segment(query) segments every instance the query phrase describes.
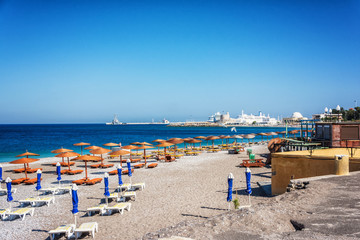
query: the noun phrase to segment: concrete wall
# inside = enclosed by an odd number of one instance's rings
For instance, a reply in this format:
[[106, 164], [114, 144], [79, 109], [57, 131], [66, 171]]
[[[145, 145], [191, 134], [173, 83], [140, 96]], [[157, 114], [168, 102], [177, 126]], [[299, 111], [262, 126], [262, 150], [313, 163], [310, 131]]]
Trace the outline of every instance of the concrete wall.
[[[291, 178], [295, 179], [325, 175], [335, 174], [335, 155], [349, 155], [348, 150], [341, 148], [335, 149], [327, 149], [315, 150], [312, 156], [309, 155], [309, 151], [303, 151], [279, 153], [272, 154], [272, 178], [271, 182], [272, 190], [272, 194], [275, 195], [281, 194], [285, 192]], [[360, 171], [360, 163], [359, 150], [355, 156], [349, 160], [349, 171]]]

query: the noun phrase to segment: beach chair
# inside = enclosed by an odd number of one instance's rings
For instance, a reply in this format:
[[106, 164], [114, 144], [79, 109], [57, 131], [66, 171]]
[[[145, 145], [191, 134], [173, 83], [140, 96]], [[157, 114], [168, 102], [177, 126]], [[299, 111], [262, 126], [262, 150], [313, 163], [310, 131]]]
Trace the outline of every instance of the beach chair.
[[50, 239], [52, 240], [54, 239], [56, 235], [65, 234], [65, 237], [68, 239], [72, 237], [74, 233], [75, 227], [75, 225], [74, 224], [70, 224], [66, 225], [62, 225], [53, 230], [48, 231]]
[[66, 174], [72, 175], [79, 174], [83, 172], [83, 170], [70, 170], [66, 172], [68, 173]]
[[[36, 183], [37, 183], [37, 178], [32, 178], [34, 179], [29, 179], [24, 181], [23, 183], [27, 185], [32, 185]], [[42, 178], [41, 179], [42, 181]]]
[[110, 175], [116, 175], [117, 173], [117, 169], [115, 170], [113, 170], [107, 173]]
[[83, 179], [78, 179], [80, 180], [75, 180], [71, 182], [77, 185], [81, 185], [85, 183], [85, 180]]
[[18, 217], [22, 218], [22, 222], [24, 220], [26, 215], [34, 216], [34, 208], [20, 208], [13, 211], [10, 211], [6, 213], [5, 212], [5, 216], [12, 220], [16, 217]]
[[27, 180], [29, 180], [29, 178], [21, 178], [13, 180], [12, 179], [12, 184], [15, 185], [19, 184]]
[[[131, 159], [131, 163], [136, 163], [142, 160], [140, 159]], [[126, 159], [125, 162], [126, 164]]]
[[0, 209], [0, 218], [3, 219], [6, 217], [6, 213], [7, 213], [11, 210], [7, 209]]
[[57, 186], [58, 192], [59, 193], [69, 193], [71, 196], [71, 192], [72, 186], [59, 186], [58, 188]]
[[154, 168], [158, 166], [158, 163], [152, 163], [147, 166], [149, 168]]
[[[127, 175], [128, 174], [128, 170], [123, 170], [122, 173], [122, 175]], [[132, 173], [134, 172], [134, 169], [131, 169]]]
[[89, 166], [92, 168], [98, 168], [102, 165], [100, 164], [94, 164]]
[[112, 167], [115, 165], [113, 164], [104, 164], [99, 167], [103, 168], [107, 168]]
[[128, 183], [126, 183], [124, 184], [120, 186], [119, 185], [116, 191], [120, 190], [118, 189], [121, 188], [121, 191], [126, 190], [130, 190], [131, 185]]
[[[25, 168], [21, 168], [19, 169], [14, 169], [13, 172], [16, 173], [20, 173], [25, 172]], [[29, 169], [31, 168], [26, 168]]]
[[131, 203], [119, 203], [115, 204], [116, 205], [109, 207], [111, 206], [106, 207], [106, 210], [109, 215], [110, 215], [114, 212], [120, 212], [118, 213], [123, 214], [124, 210], [130, 211], [131, 207]]
[[175, 157], [173, 157], [169, 155], [168, 154], [165, 158], [165, 162], [172, 162], [176, 160]]
[[19, 200], [19, 202], [21, 205], [21, 206], [29, 204], [34, 207], [46, 204], [48, 207], [50, 204], [51, 203], [55, 203], [55, 197], [44, 197], [42, 198], [28, 198], [24, 200]]
[[118, 202], [121, 200], [121, 195], [119, 195], [119, 194], [115, 192], [116, 193], [111, 193], [109, 197], [107, 198], [109, 199], [113, 199]]
[[100, 215], [102, 215], [106, 212], [105, 209], [108, 206], [105, 204], [101, 204], [96, 206], [88, 208], [87, 209], [87, 215], [90, 216], [92, 216], [90, 215], [94, 212], [99, 212]]
[[141, 168], [145, 166], [145, 163], [142, 163], [134, 165], [134, 168]]
[[29, 173], [33, 173], [38, 171], [36, 170], [41, 170], [42, 172], [42, 168], [30, 168], [32, 169], [27, 169], [28, 174]]
[[93, 185], [97, 183], [100, 183], [102, 180], [102, 178], [96, 178], [86, 181], [85, 182], [86, 185]]
[[49, 187], [51, 188], [43, 188], [38, 191], [45, 194], [51, 193], [52, 195], [56, 195], [54, 194], [58, 193], [58, 188], [54, 187]]
[[88, 222], [90, 223], [85, 223], [81, 224], [79, 228], [76, 228], [74, 232], [76, 240], [77, 239], [84, 233], [89, 233], [94, 239], [95, 235], [95, 232], [98, 232], [98, 223], [96, 222]]
[[[60, 165], [63, 167], [68, 167], [69, 165], [72, 166], [76, 163], [74, 162], [69, 162], [71, 163], [64, 162], [60, 162]], [[53, 166], [56, 166], [57, 163], [52, 163]]]
[[145, 183], [143, 182], [139, 183], [135, 183], [131, 185], [131, 189], [136, 190], [136, 189], [143, 190], [145, 187]]
[[[7, 194], [7, 189], [5, 189], [1, 188], [1, 185], [0, 187], [0, 194], [3, 195]], [[11, 191], [12, 193], [16, 193], [17, 189], [16, 188], [12, 188]]]
[[136, 199], [136, 192], [132, 191], [128, 191], [123, 193], [122, 192], [122, 197], [124, 200], [124, 202], [127, 198], [132, 199], [135, 201]]

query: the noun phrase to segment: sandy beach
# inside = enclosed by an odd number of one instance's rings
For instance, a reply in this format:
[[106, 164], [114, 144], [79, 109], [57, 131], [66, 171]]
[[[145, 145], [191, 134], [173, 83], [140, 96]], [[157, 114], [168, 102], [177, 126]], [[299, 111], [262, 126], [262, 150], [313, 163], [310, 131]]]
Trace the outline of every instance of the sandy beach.
[[[136, 169], [132, 178], [132, 182], [146, 182], [146, 188], [142, 191], [137, 191], [136, 201], [131, 201], [132, 207], [130, 212], [125, 211], [123, 215], [115, 214], [108, 216], [95, 215], [90, 217], [86, 216], [85, 210], [89, 207], [99, 204], [103, 200], [104, 187], [103, 183], [90, 186], [79, 186], [79, 205], [78, 224], [85, 222], [95, 221], [99, 223], [99, 231], [95, 237], [99, 239], [111, 239], [115, 237], [122, 239], [139, 239], [148, 233], [188, 220], [199, 219], [204, 219], [227, 212], [228, 204], [226, 200], [227, 192], [227, 176], [231, 171], [234, 175], [234, 188], [239, 190], [237, 195], [241, 205], [246, 205], [249, 201], [244, 191], [245, 187], [245, 169], [237, 167], [241, 160], [247, 158], [246, 153], [231, 155], [223, 151], [216, 153], [203, 153], [198, 156], [185, 156], [175, 162], [167, 163], [160, 162], [159, 166], [154, 169]], [[0, 222], [2, 230], [0, 234], [0, 239], [24, 239], [24, 236], [29, 236], [33, 239], [44, 239], [48, 237], [47, 231], [55, 228], [61, 224], [74, 223], [74, 218], [70, 211], [72, 207], [70, 194], [56, 195], [56, 203], [49, 206], [36, 207], [34, 217], [26, 217], [25, 221], [17, 220]], [[49, 164], [60, 160], [56, 158], [47, 158], [34, 163], [30, 167], [43, 167], [43, 179], [42, 184], [43, 188], [57, 185], [55, 172], [55, 168]], [[252, 186], [254, 190], [252, 200], [253, 204], [263, 202], [267, 199], [256, 185], [256, 181], [270, 181], [270, 168], [253, 168]], [[14, 195], [13, 207], [18, 205], [17, 201], [29, 197], [36, 196], [35, 185], [16, 185], [17, 191]], [[19, 167], [18, 165], [4, 164], [4, 176], [14, 178], [22, 177], [22, 174], [14, 174], [9, 170]], [[89, 178], [102, 177], [105, 172], [115, 169], [115, 167], [108, 169], [89, 169]], [[63, 175], [62, 185], [70, 185], [72, 180], [82, 178], [84, 173], [75, 176]], [[114, 191], [117, 186], [117, 176], [110, 176], [110, 191]], [[267, 149], [263, 145], [252, 147], [256, 153], [266, 153]], [[2, 196], [0, 200], [3, 207], [10, 206], [6, 201], [6, 196]], [[83, 169], [84, 164], [77, 162], [75, 168]], [[129, 176], [122, 176], [125, 183], [129, 182]], [[115, 165], [119, 160], [107, 160]], [[30, 177], [36, 177], [35, 173]]]

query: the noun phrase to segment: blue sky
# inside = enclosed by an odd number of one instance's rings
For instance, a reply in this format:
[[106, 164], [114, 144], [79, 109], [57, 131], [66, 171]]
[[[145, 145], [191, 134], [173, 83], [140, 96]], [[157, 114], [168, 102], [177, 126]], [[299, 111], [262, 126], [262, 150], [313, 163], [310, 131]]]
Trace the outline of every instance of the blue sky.
[[360, 102], [360, 1], [264, 1], [72, 1], [0, 1], [0, 123], [73, 123], [110, 121], [116, 112], [120, 121], [147, 121], [165, 118], [173, 121], [191, 119], [206, 120], [207, 116], [217, 111], [229, 111], [232, 116], [240, 114], [242, 109], [247, 113], [256, 113], [260, 110], [273, 116], [288, 116], [296, 110], [307, 116], [322, 111], [325, 106], [334, 107], [338, 104], [346, 108], [353, 107], [355, 99]]

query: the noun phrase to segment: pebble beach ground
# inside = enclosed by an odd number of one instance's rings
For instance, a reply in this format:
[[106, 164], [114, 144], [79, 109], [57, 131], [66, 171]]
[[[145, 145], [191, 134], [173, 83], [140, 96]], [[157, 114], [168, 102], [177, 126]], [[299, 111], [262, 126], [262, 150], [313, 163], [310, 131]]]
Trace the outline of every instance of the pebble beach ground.
[[[245, 169], [238, 166], [242, 159], [248, 159], [246, 153], [236, 154], [228, 154], [225, 150], [217, 153], [203, 153], [198, 156], [186, 156], [174, 162], [169, 163], [159, 162], [158, 168], [150, 169], [136, 169], [132, 178], [132, 182], [145, 182], [147, 187], [142, 191], [137, 191], [136, 201], [131, 201], [131, 212], [125, 211], [123, 215], [116, 213], [110, 216], [101, 216], [97, 214], [90, 217], [85, 214], [85, 209], [96, 205], [103, 201], [104, 187], [103, 183], [90, 186], [79, 186], [79, 213], [77, 217], [77, 224], [88, 222], [99, 222], [99, 232], [95, 234], [97, 239], [148, 239], [171, 238], [177, 236], [195, 239], [275, 239], [280, 238], [287, 239], [297, 239], [294, 226], [289, 220], [298, 218], [303, 219], [310, 215], [309, 207], [323, 202], [334, 184], [321, 182], [305, 190], [297, 191], [274, 197], [267, 197], [257, 185], [258, 181], [264, 182], [271, 180], [271, 168], [252, 168], [252, 178], [251, 183], [253, 190], [251, 200], [252, 206], [237, 210], [230, 204], [232, 211], [228, 211], [227, 194], [227, 177], [231, 171], [234, 176], [234, 198], [238, 198], [241, 206], [249, 204], [245, 189]], [[48, 239], [48, 231], [62, 224], [74, 223], [74, 217], [71, 213], [72, 206], [70, 194], [56, 195], [56, 203], [49, 206], [36, 207], [34, 216], [22, 221], [18, 219], [13, 221], [0, 221], [0, 239]], [[42, 187], [48, 187], [57, 185], [55, 168], [50, 164], [59, 160], [55, 158], [48, 158], [32, 164], [31, 167], [43, 167], [43, 176]], [[17, 191], [14, 195], [13, 207], [19, 206], [18, 201], [27, 197], [36, 196], [35, 185], [16, 185]], [[3, 164], [5, 177], [20, 178], [22, 174], [13, 174], [9, 169], [16, 169], [17, 165]], [[105, 172], [116, 169], [115, 167], [108, 169], [89, 169], [90, 178], [103, 177]], [[268, 151], [265, 145], [251, 146], [257, 157], [266, 157]], [[70, 185], [72, 180], [82, 178], [83, 174], [74, 176], [63, 175], [62, 185]], [[110, 191], [114, 191], [117, 186], [117, 176], [110, 176]], [[5, 196], [0, 196], [0, 203], [2, 208], [9, 207]], [[308, 236], [315, 239], [326, 239], [330, 236], [316, 235]], [[76, 163], [75, 169], [83, 169], [84, 163]], [[129, 176], [123, 176], [123, 182], [129, 182]], [[117, 164], [118, 160], [107, 160], [108, 162]], [[30, 177], [36, 177], [35, 173]], [[116, 204], [112, 201], [110, 205]]]

